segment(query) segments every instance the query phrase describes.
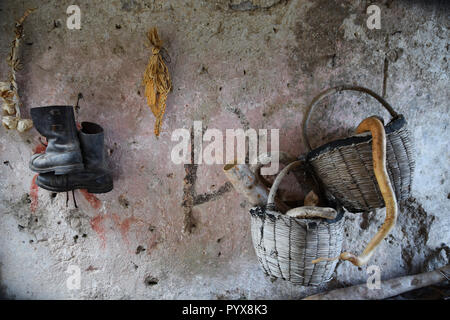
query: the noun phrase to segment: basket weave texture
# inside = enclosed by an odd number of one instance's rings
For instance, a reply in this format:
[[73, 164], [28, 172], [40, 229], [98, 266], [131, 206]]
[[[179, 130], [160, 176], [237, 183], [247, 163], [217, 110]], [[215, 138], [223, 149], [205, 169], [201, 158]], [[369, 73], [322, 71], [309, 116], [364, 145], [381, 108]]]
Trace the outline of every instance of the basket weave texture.
[[[316, 175], [334, 197], [340, 200], [345, 208], [351, 212], [359, 212], [384, 207], [384, 201], [373, 172], [372, 143], [371, 134], [370, 135], [356, 136], [332, 142], [310, 152], [307, 157]], [[413, 156], [413, 146], [411, 142], [410, 135], [406, 127], [406, 121], [400, 116], [385, 127], [386, 133], [386, 166], [397, 200], [402, 201], [408, 198], [410, 194], [415, 164]]]
[[253, 243], [257, 257], [265, 273], [271, 277], [284, 279], [293, 283], [306, 286], [317, 285], [330, 280], [336, 265], [337, 261], [325, 261], [315, 264], [311, 262], [319, 257], [333, 258], [340, 255], [343, 237], [343, 211], [342, 207], [337, 208], [338, 214], [334, 220], [319, 218], [295, 218], [277, 211], [274, 199], [278, 188], [282, 180], [292, 169], [304, 164], [303, 159], [291, 163], [281, 170], [274, 182], [269, 193], [266, 206], [255, 207], [250, 210], [251, 220], [251, 230]]
[[[316, 177], [322, 186], [327, 190], [350, 212], [361, 212], [383, 207], [385, 205], [374, 174], [372, 152], [372, 138], [370, 134], [366, 133], [347, 138], [333, 141], [325, 144], [309, 152], [306, 157]], [[410, 133], [407, 129], [407, 123], [403, 116], [396, 113], [390, 105], [381, 97], [372, 91], [363, 87], [351, 86], [341, 86], [325, 90], [313, 99], [308, 109], [303, 128], [303, 135], [307, 148], [311, 150], [311, 146], [308, 139], [307, 130], [309, 119], [316, 105], [324, 98], [332, 94], [346, 90], [363, 92], [370, 95], [380, 102], [393, 118], [385, 127], [386, 137], [386, 167], [398, 202], [406, 200], [410, 194], [415, 166], [413, 145]]]
[[251, 219], [251, 231], [254, 248], [262, 269], [268, 275], [275, 278], [281, 278], [295, 284], [306, 286], [319, 285], [330, 280], [338, 261], [323, 261], [312, 265], [312, 260], [322, 257], [334, 258], [341, 253], [344, 221], [342, 211], [335, 220], [329, 221], [325, 219], [301, 219], [293, 218], [283, 214], [260, 207], [250, 209]]

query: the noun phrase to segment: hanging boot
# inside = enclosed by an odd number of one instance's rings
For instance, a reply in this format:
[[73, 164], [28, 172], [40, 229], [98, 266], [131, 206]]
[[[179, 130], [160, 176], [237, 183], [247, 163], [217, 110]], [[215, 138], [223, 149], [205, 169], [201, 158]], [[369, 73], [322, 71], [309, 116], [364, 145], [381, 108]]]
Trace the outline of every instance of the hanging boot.
[[83, 162], [77, 134], [77, 130], [74, 117], [73, 106], [48, 106], [44, 107], [31, 108], [30, 112], [34, 125], [38, 132], [46, 138], [48, 143], [45, 153], [33, 155], [30, 161], [29, 166], [32, 171], [40, 173], [53, 172], [57, 175], [65, 174], [83, 169]]
[[39, 174], [36, 180], [36, 184], [44, 189], [56, 192], [64, 192], [77, 189], [86, 189], [90, 193], [105, 193], [113, 190], [113, 183], [112, 176], [106, 168], [104, 158], [104, 135], [103, 128], [97, 124], [89, 122], [82, 122], [82, 127], [78, 134], [82, 152], [84, 165], [84, 170], [66, 175], [57, 175], [50, 173]]

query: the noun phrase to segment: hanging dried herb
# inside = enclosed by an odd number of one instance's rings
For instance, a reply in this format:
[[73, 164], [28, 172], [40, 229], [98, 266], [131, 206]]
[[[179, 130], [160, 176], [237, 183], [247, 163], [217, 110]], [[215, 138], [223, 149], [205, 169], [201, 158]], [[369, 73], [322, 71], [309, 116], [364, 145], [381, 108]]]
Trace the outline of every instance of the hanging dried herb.
[[147, 98], [147, 103], [152, 111], [156, 119], [155, 121], [154, 132], [156, 136], [159, 136], [161, 128], [162, 122], [166, 107], [166, 102], [167, 96], [172, 86], [168, 69], [163, 60], [160, 52], [162, 49], [162, 42], [159, 37], [156, 28], [151, 28], [148, 32], [147, 37], [153, 47], [151, 56], [147, 65], [143, 79], [143, 84], [145, 88], [145, 95]]
[[10, 67], [10, 78], [8, 82], [0, 82], [0, 97], [2, 100], [2, 124], [8, 129], [15, 129], [21, 132], [23, 132], [29, 129], [33, 126], [32, 120], [28, 119], [21, 119], [20, 108], [21, 105], [18, 93], [18, 89], [16, 81], [16, 72], [21, 69], [21, 64], [18, 57], [18, 53], [20, 42], [24, 35], [23, 28], [23, 24], [28, 15], [36, 9], [27, 9], [22, 17], [16, 22], [15, 29], [15, 38], [12, 43], [11, 51], [8, 57], [7, 62]]

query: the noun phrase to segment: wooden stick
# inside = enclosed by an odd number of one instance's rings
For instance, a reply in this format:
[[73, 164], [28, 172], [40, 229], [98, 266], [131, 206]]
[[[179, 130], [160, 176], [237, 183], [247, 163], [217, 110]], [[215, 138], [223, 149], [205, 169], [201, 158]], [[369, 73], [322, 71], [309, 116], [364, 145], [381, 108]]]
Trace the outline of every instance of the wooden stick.
[[450, 264], [442, 268], [429, 272], [382, 281], [381, 282], [381, 289], [372, 289], [368, 288], [367, 284], [362, 284], [345, 288], [333, 290], [331, 291], [306, 297], [304, 300], [362, 300], [385, 299], [391, 297], [413, 290], [439, 283], [450, 279]]

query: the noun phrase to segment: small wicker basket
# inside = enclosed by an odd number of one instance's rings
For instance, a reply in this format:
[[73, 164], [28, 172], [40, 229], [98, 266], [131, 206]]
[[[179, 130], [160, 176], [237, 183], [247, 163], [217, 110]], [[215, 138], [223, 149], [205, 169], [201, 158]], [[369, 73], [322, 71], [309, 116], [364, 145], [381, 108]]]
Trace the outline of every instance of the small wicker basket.
[[316, 105], [324, 98], [334, 93], [346, 90], [363, 92], [369, 94], [377, 100], [385, 107], [392, 117], [391, 121], [385, 126], [386, 138], [386, 162], [387, 170], [397, 198], [399, 202], [408, 198], [410, 194], [415, 163], [413, 156], [413, 147], [410, 136], [406, 126], [406, 121], [402, 115], [398, 115], [384, 99], [369, 89], [355, 86], [341, 86], [326, 90], [315, 97], [308, 108], [303, 127], [303, 137], [309, 152], [306, 157], [316, 177], [323, 186], [350, 212], [359, 212], [384, 207], [384, 201], [374, 175], [371, 146], [372, 138], [370, 134], [360, 134], [327, 143], [311, 151], [311, 147], [307, 133], [307, 128], [310, 117]]
[[322, 257], [332, 258], [338, 256], [341, 252], [343, 238], [344, 210], [339, 207], [337, 217], [333, 220], [319, 218], [305, 219], [294, 218], [278, 212], [274, 207], [274, 198], [280, 181], [300, 160], [285, 167], [278, 175], [270, 191], [267, 206], [259, 206], [250, 209], [252, 238], [255, 251], [261, 266], [265, 273], [274, 278], [281, 278], [295, 284], [306, 286], [318, 285], [331, 280], [337, 261], [323, 261], [312, 265], [312, 260]]

